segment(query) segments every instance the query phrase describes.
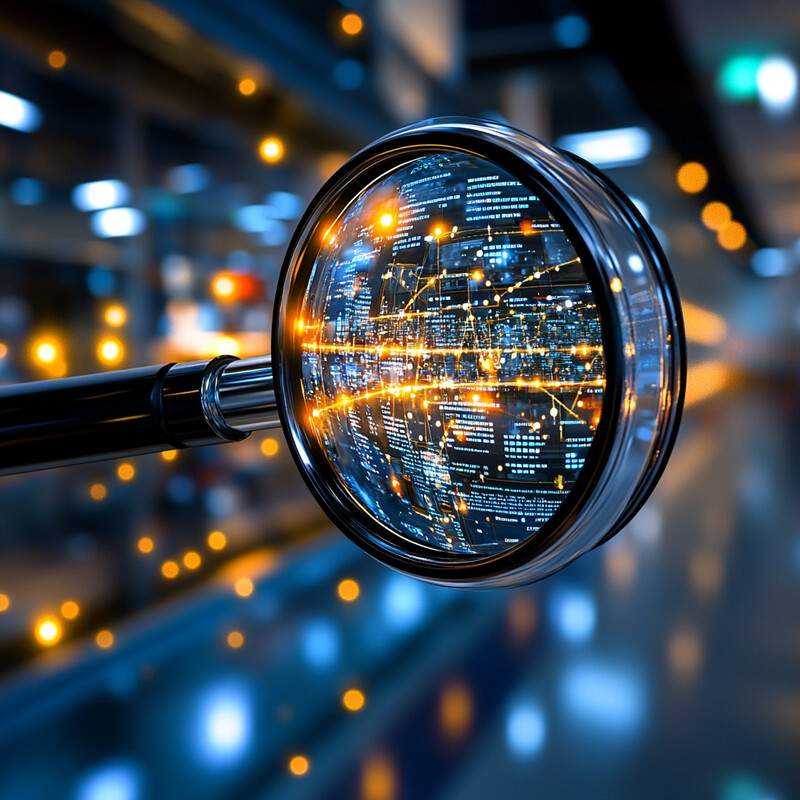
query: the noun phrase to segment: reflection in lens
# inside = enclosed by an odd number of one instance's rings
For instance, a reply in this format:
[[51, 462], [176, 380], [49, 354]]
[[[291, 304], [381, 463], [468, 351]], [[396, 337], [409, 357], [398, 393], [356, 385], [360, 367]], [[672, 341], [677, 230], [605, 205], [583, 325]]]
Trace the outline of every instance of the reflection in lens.
[[501, 553], [536, 534], [565, 500], [584, 464], [598, 426], [606, 376], [599, 312], [583, 266], [564, 229], [536, 195], [498, 166], [475, 156], [447, 151], [421, 156], [379, 179], [357, 197], [330, 227], [315, 261], [295, 333], [302, 356], [302, 380], [308, 422], [337, 479], [356, 504], [409, 539], [452, 553], [490, 555]]

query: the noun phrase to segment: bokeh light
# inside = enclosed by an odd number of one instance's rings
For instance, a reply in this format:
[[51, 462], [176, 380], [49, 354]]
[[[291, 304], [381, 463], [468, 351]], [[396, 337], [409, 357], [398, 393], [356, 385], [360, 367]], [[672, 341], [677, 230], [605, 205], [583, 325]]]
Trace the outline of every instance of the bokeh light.
[[251, 78], [243, 78], [238, 85], [238, 90], [242, 95], [246, 96], [250, 96], [254, 94], [257, 88], [256, 82]]
[[226, 535], [221, 531], [216, 530], [209, 533], [207, 540], [208, 545], [212, 550], [219, 551], [225, 548], [227, 541]]
[[52, 616], [45, 616], [36, 621], [34, 628], [34, 633], [37, 641], [42, 645], [47, 647], [56, 645], [61, 639], [63, 634], [63, 629], [62, 625], [58, 619]]
[[260, 448], [263, 455], [269, 458], [275, 456], [279, 450], [279, 445], [277, 440], [271, 437], [267, 437], [262, 442]]
[[303, 776], [308, 773], [310, 766], [310, 761], [306, 756], [298, 754], [291, 757], [288, 764], [288, 768], [292, 775], [299, 777]]
[[386, 753], [376, 753], [370, 755], [366, 758], [361, 771], [361, 793], [360, 800], [395, 800], [399, 795], [399, 780], [397, 768], [391, 758]]
[[116, 304], [107, 307], [104, 311], [104, 319], [107, 324], [112, 327], [120, 327], [125, 324], [127, 317], [127, 312], [124, 306]]
[[728, 205], [723, 202], [717, 201], [711, 201], [704, 206], [701, 212], [701, 218], [704, 225], [709, 229], [713, 231], [718, 231], [731, 220], [731, 211]]
[[141, 553], [145, 554], [149, 554], [154, 550], [155, 544], [152, 538], [148, 536], [143, 536], [138, 540], [137, 544], [137, 548]]
[[68, 620], [72, 620], [78, 617], [80, 610], [78, 603], [72, 600], [68, 600], [63, 602], [60, 608], [60, 612], [63, 617]]
[[120, 364], [124, 358], [125, 352], [124, 346], [120, 340], [114, 337], [104, 337], [99, 342], [97, 346], [97, 355], [100, 362], [106, 365], [115, 366]]
[[363, 20], [357, 13], [346, 13], [341, 20], [341, 30], [348, 35], [353, 36], [358, 35], [363, 29]]
[[161, 570], [162, 574], [165, 578], [170, 579], [176, 578], [180, 571], [178, 564], [174, 560], [169, 560], [162, 563]]
[[259, 146], [259, 154], [263, 160], [269, 163], [275, 163], [282, 159], [284, 152], [284, 145], [282, 139], [274, 137], [268, 137], [262, 140]]
[[345, 602], [353, 602], [359, 597], [360, 591], [360, 586], [355, 580], [348, 578], [342, 580], [337, 587], [337, 593], [340, 599]]
[[689, 194], [696, 194], [704, 190], [708, 183], [709, 177], [707, 168], [701, 163], [695, 161], [691, 161], [683, 164], [679, 169], [677, 173], [677, 182], [679, 187], [685, 192]]
[[126, 482], [131, 480], [135, 477], [136, 473], [135, 467], [130, 462], [124, 462], [117, 467], [117, 475], [120, 480]]
[[58, 49], [51, 51], [48, 55], [48, 65], [54, 69], [61, 69], [67, 64], [67, 58], [64, 52]]
[[723, 249], [731, 251], [740, 249], [746, 244], [747, 238], [747, 232], [744, 226], [738, 221], [732, 220], [723, 225], [717, 232], [717, 239], [719, 244]]
[[352, 688], [345, 691], [342, 697], [342, 704], [347, 711], [355, 712], [359, 711], [364, 707], [366, 700], [364, 693], [360, 690], [356, 688]]

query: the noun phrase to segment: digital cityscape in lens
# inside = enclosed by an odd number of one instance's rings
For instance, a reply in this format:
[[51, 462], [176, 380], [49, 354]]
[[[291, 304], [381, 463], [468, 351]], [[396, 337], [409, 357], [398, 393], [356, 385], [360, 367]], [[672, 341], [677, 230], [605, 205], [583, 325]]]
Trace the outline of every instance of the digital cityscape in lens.
[[599, 421], [605, 381], [600, 315], [586, 273], [565, 231], [531, 190], [492, 163], [465, 153], [443, 152], [422, 156], [371, 185], [330, 227], [316, 259], [295, 334], [302, 354], [302, 379], [308, 422], [339, 480], [357, 503], [406, 537], [441, 551], [478, 555], [500, 553], [535, 535], [561, 505], [583, 467]]

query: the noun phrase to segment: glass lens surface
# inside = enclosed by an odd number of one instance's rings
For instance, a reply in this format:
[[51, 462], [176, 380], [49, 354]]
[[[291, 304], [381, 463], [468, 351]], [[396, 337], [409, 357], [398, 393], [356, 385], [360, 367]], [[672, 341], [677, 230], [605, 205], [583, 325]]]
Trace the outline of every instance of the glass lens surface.
[[470, 154], [449, 151], [423, 155], [389, 172], [365, 189], [332, 223], [317, 254], [294, 333], [301, 360], [305, 420], [342, 488], [356, 504], [404, 537], [443, 552], [482, 555], [500, 554], [536, 534], [566, 499], [582, 468], [599, 422], [606, 377], [599, 311], [583, 265], [565, 231], [534, 192], [495, 164]]

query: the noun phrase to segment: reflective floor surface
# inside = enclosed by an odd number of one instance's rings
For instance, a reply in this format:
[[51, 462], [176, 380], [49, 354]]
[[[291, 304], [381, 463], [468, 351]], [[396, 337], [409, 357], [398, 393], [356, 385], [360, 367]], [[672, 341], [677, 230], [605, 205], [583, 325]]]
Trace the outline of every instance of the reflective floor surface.
[[78, 639], [58, 654], [46, 653], [6, 671], [0, 687], [0, 798], [18, 800], [159, 800], [163, 798], [283, 800], [484, 800], [488, 798], [718, 798], [722, 800], [785, 800], [800, 796], [800, 522], [799, 475], [800, 403], [793, 387], [771, 386], [728, 391], [688, 410], [674, 456], [655, 494], [629, 527], [614, 540], [544, 582], [514, 591], [467, 592], [439, 589], [395, 574], [363, 555], [333, 530], [249, 555], [253, 592], [223, 572], [130, 616], [115, 628], [113, 648]]

